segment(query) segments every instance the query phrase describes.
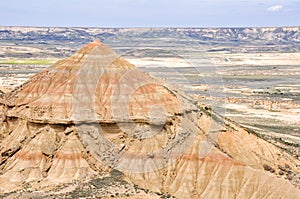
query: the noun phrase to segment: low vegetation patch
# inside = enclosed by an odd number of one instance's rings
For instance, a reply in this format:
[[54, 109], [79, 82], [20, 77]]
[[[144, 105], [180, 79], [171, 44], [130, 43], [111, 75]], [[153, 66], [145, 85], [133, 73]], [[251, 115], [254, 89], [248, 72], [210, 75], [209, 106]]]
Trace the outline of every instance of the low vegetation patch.
[[269, 172], [274, 173], [275, 171], [272, 167], [266, 164], [263, 164], [263, 166], [264, 170], [269, 171]]
[[20, 64], [37, 65], [49, 65], [54, 63], [55, 61], [56, 60], [41, 59], [43, 60], [37, 59], [28, 59], [12, 60], [2, 59], [1, 61], [0, 59], [0, 64]]

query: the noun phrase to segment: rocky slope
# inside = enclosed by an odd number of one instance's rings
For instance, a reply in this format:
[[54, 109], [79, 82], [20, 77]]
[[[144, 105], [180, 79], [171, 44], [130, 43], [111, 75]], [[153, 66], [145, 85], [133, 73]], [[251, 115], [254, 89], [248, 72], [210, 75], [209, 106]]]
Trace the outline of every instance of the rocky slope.
[[[199, 106], [183, 94], [161, 81], [157, 80], [138, 70], [131, 64], [119, 56], [112, 50], [98, 41], [94, 41], [81, 49], [71, 57], [60, 61], [33, 77], [28, 82], [1, 97], [1, 133], [3, 137], [0, 149], [0, 192], [8, 194], [19, 194], [18, 190], [26, 190], [33, 193], [52, 191], [56, 194], [62, 193], [54, 190], [59, 186], [66, 186], [73, 182], [92, 182], [96, 179], [114, 178], [113, 171], [121, 172], [117, 179], [159, 195], [186, 198], [297, 198], [300, 193], [296, 186], [291, 184], [299, 171], [299, 161], [287, 153], [244, 129], [238, 125], [220, 116], [204, 106]], [[100, 197], [112, 197], [109, 193], [101, 192]], [[73, 189], [66, 189], [71, 193]]]
[[2, 95], [7, 92], [8, 92], [8, 90], [4, 88], [0, 87], [0, 95]]

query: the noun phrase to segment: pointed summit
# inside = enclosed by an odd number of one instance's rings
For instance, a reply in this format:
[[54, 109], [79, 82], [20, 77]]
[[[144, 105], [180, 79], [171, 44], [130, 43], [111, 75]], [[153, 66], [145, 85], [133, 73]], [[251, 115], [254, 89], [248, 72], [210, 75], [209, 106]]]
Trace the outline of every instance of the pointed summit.
[[[148, 106], [152, 104], [162, 104], [166, 109], [167, 113], [173, 115], [179, 113], [178, 103], [175, 96], [169, 90], [158, 84], [149, 76], [136, 69], [133, 65], [122, 58], [106, 45], [102, 44], [98, 39], [84, 46], [69, 58], [59, 61], [49, 68], [34, 76], [26, 83], [7, 95], [6, 104], [15, 107], [8, 112], [9, 116], [14, 117], [30, 118], [30, 120], [40, 122], [45, 121], [59, 123], [70, 123], [70, 122], [91, 120], [95, 121], [110, 122], [118, 120], [121, 112], [129, 117], [141, 120], [147, 120], [148, 116], [144, 114], [148, 111]], [[124, 104], [129, 103], [130, 100], [130, 109], [124, 109]], [[112, 101], [114, 101], [114, 107], [112, 107]], [[90, 112], [96, 113], [92, 116]], [[125, 97], [130, 95], [130, 99]]]
[[[104, 61], [105, 62], [112, 61], [118, 57], [118, 56], [112, 49], [100, 42], [100, 40], [96, 39], [94, 41], [86, 45], [79, 50], [75, 54], [75, 55], [70, 58], [72, 58], [81, 60], [82, 58], [91, 57], [95, 60], [103, 62]], [[89, 61], [88, 59], [84, 59], [81, 61]]]
[[92, 43], [89, 44], [92, 45], [92, 44], [95, 45], [100, 46], [104, 45], [99, 39], [95, 39]]
[[[71, 57], [61, 61], [31, 78], [28, 82], [2, 97], [4, 102], [0, 102], [0, 135], [4, 137], [0, 145], [0, 192], [10, 192], [30, 187], [30, 190], [38, 190], [40, 195], [44, 187], [51, 194], [57, 189], [57, 185], [66, 186], [75, 180], [87, 181], [96, 179], [100, 181], [91, 186], [106, 190], [112, 187], [106, 183], [116, 180], [122, 181], [121, 186], [125, 182], [156, 193], [167, 194], [180, 198], [298, 198], [300, 192], [284, 177], [299, 172], [300, 161], [282, 150], [251, 133], [242, 127], [203, 107], [197, 107], [190, 99], [139, 70], [102, 43], [95, 41], [80, 49]], [[121, 197], [127, 197], [123, 191], [117, 194]], [[59, 191], [77, 190], [70, 187]], [[107, 197], [107, 195], [97, 195], [97, 197]], [[79, 182], [71, 186], [80, 186]], [[118, 179], [113, 175], [118, 172]]]

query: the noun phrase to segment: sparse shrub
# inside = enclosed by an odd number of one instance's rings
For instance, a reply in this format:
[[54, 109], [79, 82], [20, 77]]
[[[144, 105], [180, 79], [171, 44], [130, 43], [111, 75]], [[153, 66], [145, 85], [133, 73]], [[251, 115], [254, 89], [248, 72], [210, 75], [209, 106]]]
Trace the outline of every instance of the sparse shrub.
[[280, 175], [284, 175], [284, 172], [283, 171], [279, 171], [278, 175], [279, 174]]
[[275, 171], [272, 167], [266, 164], [263, 164], [263, 166], [264, 170], [269, 171], [269, 172], [274, 173]]
[[289, 180], [292, 180], [293, 178], [293, 176], [291, 175], [287, 175], [287, 177], [285, 177]]
[[289, 170], [292, 168], [287, 164], [285, 164], [285, 168]]

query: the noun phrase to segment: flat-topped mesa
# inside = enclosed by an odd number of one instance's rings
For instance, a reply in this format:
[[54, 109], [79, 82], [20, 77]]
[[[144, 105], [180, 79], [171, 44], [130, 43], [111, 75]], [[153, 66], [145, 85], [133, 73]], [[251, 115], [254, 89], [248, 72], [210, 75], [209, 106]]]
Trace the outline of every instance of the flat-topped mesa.
[[[34, 76], [27, 82], [6, 96], [6, 104], [12, 107], [7, 114], [12, 117], [27, 118], [32, 121], [44, 123], [71, 123], [75, 121], [98, 121], [111, 123], [119, 119], [128, 120], [132, 119], [143, 121], [148, 121], [150, 117], [148, 113], [152, 106], [158, 105], [163, 108], [167, 115], [174, 115], [181, 112], [177, 97], [169, 91], [166, 87], [159, 83], [148, 75], [140, 71], [133, 65], [118, 55], [111, 49], [97, 40], [86, 45], [69, 58], [59, 61], [52, 66]], [[126, 115], [126, 118], [120, 118], [120, 112]]]

